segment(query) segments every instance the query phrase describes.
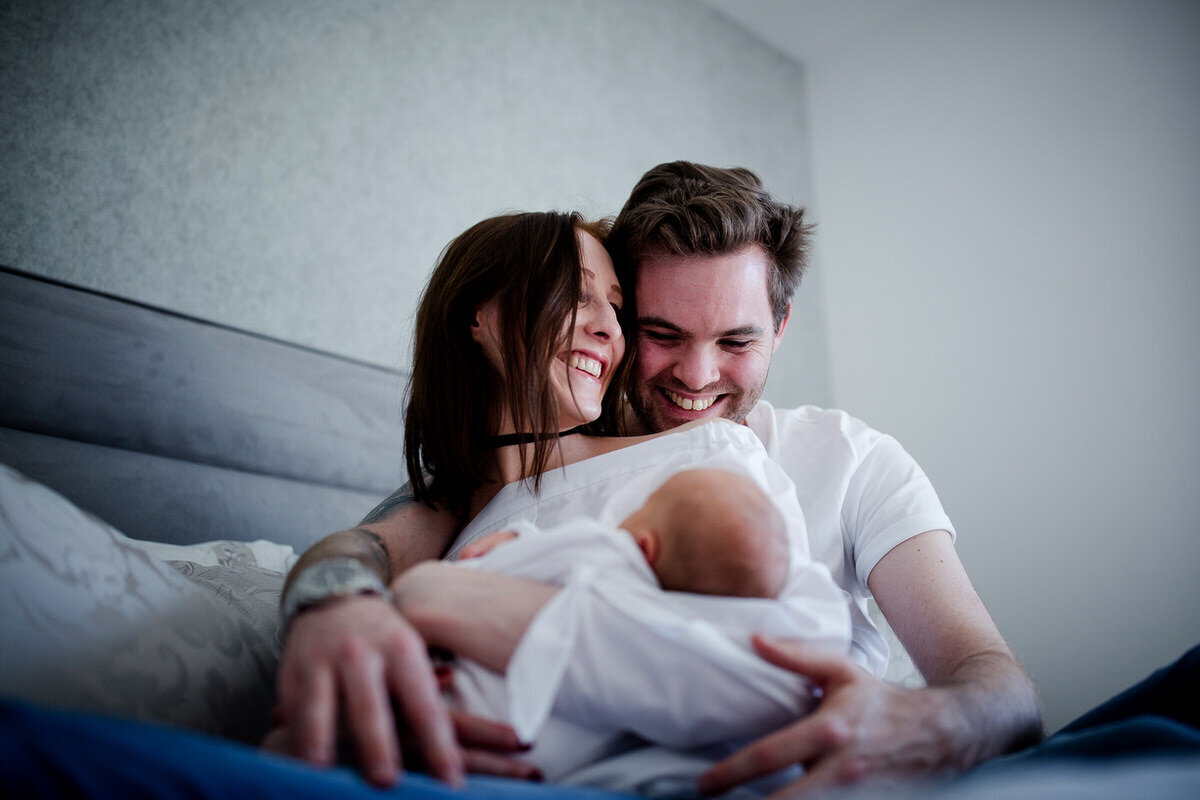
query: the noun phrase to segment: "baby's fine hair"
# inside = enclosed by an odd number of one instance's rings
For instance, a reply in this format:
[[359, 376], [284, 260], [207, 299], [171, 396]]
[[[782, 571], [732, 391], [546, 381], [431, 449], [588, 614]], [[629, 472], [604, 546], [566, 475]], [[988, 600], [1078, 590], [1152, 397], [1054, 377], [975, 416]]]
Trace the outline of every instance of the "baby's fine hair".
[[667, 492], [667, 502], [673, 504], [667, 515], [674, 529], [667, 532], [673, 538], [674, 563], [658, 573], [663, 588], [696, 593], [743, 597], [775, 598], [782, 592], [789, 570], [789, 550], [786, 526], [782, 514], [757, 484], [738, 474], [722, 470], [702, 469], [682, 471], [664, 483], [663, 488], [680, 488], [682, 482], [693, 483], [687, 490]]

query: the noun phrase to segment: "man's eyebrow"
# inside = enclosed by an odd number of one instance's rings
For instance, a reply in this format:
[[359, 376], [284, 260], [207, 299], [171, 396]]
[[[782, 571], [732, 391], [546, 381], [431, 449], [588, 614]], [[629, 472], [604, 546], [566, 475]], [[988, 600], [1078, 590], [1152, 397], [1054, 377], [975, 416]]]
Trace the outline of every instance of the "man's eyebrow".
[[747, 325], [722, 332], [718, 338], [735, 337], [754, 337], [761, 336], [764, 332], [761, 327], [753, 325]]
[[638, 321], [638, 325], [644, 327], [648, 326], [653, 327], [663, 328], [678, 332], [682, 332], [682, 328], [675, 324], [663, 318], [654, 316], [639, 316]]
[[[713, 337], [719, 339], [731, 337], [758, 337], [763, 335], [765, 329], [755, 325], [747, 325], [723, 331]], [[639, 327], [650, 327], [661, 328], [680, 333], [684, 332], [682, 328], [666, 319], [654, 316], [641, 316], [638, 320]]]

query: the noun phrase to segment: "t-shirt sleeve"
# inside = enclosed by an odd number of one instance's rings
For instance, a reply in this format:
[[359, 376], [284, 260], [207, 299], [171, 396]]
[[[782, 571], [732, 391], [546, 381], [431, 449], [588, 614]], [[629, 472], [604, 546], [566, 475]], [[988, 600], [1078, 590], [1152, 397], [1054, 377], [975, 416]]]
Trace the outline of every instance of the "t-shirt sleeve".
[[955, 532], [929, 479], [917, 463], [894, 438], [882, 434], [869, 447], [851, 478], [842, 508], [842, 525], [848, 536], [857, 579], [865, 589], [870, 573], [882, 558], [897, 545], [918, 534], [932, 530], [945, 530], [955, 537]]

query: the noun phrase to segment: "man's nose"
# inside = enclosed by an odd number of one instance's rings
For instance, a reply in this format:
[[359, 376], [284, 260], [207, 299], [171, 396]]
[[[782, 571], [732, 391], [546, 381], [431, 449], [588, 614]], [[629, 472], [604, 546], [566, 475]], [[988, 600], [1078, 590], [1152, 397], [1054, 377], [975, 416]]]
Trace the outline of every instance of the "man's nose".
[[695, 347], [686, 349], [674, 366], [673, 376], [684, 384], [687, 388], [697, 392], [719, 380], [720, 374], [719, 363], [714, 353], [707, 347]]

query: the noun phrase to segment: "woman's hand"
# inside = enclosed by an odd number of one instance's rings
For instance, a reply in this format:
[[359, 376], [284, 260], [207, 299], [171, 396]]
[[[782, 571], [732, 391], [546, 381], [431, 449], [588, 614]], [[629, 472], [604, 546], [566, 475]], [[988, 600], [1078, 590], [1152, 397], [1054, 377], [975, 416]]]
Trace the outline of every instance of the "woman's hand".
[[501, 544], [515, 538], [519, 535], [514, 531], [497, 531], [484, 535], [464, 546], [458, 555], [458, 560], [464, 560], [482, 557]]
[[[455, 786], [462, 783], [465, 757], [456, 740], [455, 728], [440, 695], [424, 640], [386, 599], [378, 597], [352, 597], [334, 601], [297, 615], [289, 630], [278, 673], [277, 727], [264, 746], [282, 750], [316, 765], [328, 765], [334, 762], [339, 721], [354, 744], [366, 778], [380, 786], [392, 785], [400, 774], [401, 756], [396, 723], [402, 721], [411, 732], [423, 761], [433, 775]], [[393, 698], [403, 714], [403, 721], [393, 718]]]
[[863, 670], [844, 656], [813, 652], [800, 643], [755, 636], [753, 645], [762, 657], [776, 665], [808, 677], [822, 692], [822, 700], [810, 715], [747, 746], [715, 765], [701, 777], [699, 787], [704, 794], [715, 794], [797, 763], [805, 766], [805, 775], [774, 794], [770, 798], [791, 798], [876, 775], [913, 776], [959, 766], [964, 719], [942, 689], [905, 690], [891, 687]]

